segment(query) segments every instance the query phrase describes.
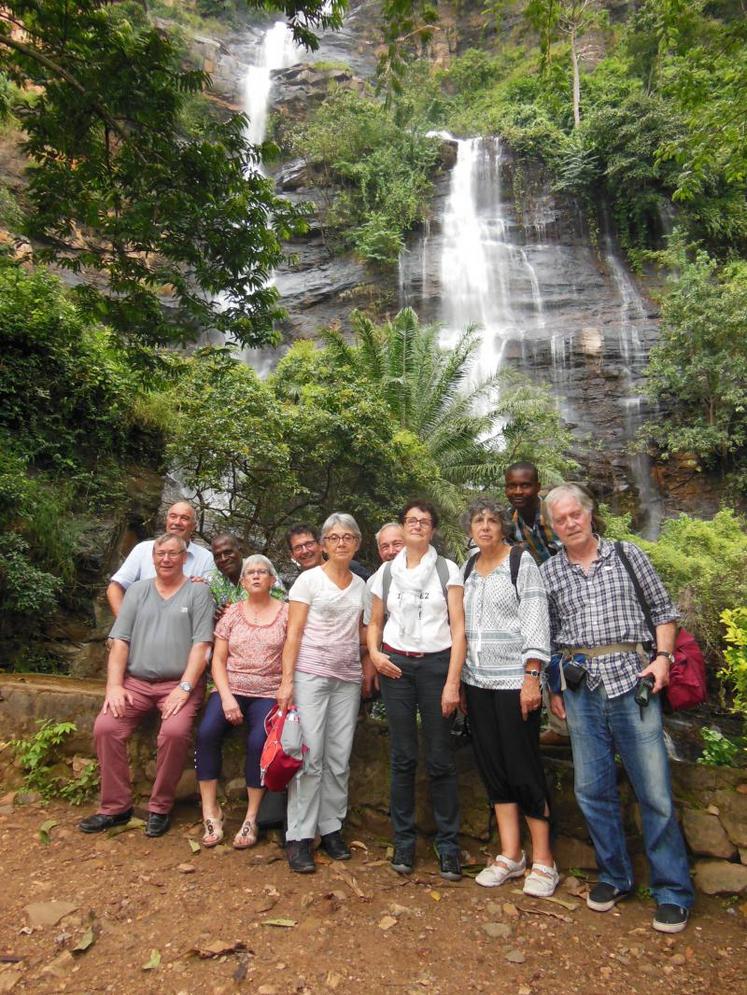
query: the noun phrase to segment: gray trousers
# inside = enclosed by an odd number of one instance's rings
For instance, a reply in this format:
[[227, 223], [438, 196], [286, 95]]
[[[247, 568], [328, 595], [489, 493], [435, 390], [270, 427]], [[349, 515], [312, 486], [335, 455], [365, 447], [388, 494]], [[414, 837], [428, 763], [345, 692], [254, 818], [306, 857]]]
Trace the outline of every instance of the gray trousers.
[[308, 749], [303, 768], [289, 784], [287, 814], [288, 823], [287, 840], [313, 839], [318, 831], [321, 836], [340, 829], [347, 812], [349, 764], [360, 701], [360, 683], [296, 672], [294, 680], [294, 699], [299, 711], [304, 742]]

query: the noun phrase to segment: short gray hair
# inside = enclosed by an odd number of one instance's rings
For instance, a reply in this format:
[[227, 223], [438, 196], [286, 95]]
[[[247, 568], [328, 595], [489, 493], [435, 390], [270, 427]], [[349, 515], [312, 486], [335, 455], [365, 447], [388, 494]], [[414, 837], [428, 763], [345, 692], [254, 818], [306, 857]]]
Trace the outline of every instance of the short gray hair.
[[462, 518], [462, 523], [466, 533], [470, 533], [473, 520], [481, 513], [486, 512], [495, 515], [501, 526], [503, 538], [508, 539], [513, 531], [513, 523], [512, 510], [495, 499], [486, 496], [474, 499], [466, 510]]
[[552, 506], [556, 503], [565, 498], [575, 499], [584, 510], [593, 514], [595, 511], [595, 502], [591, 495], [583, 488], [579, 485], [574, 483], [564, 483], [550, 490], [544, 499], [545, 506], [547, 506], [551, 521], [552, 519]]
[[169, 533], [164, 533], [155, 538], [153, 549], [157, 548], [169, 541], [173, 541], [177, 542], [180, 552], [184, 554], [187, 550], [187, 544], [184, 539], [180, 536]]
[[321, 539], [323, 540], [336, 525], [354, 534], [359, 542], [362, 538], [362, 534], [356, 521], [351, 515], [344, 513], [332, 513], [325, 521], [321, 529]]
[[266, 568], [275, 579], [278, 580], [278, 574], [276, 569], [271, 560], [262, 554], [252, 554], [243, 560], [241, 575], [242, 580], [250, 568], [256, 565], [260, 565]]
[[378, 548], [380, 535], [388, 528], [396, 528], [403, 532], [403, 527], [400, 522], [396, 521], [391, 521], [384, 524], [375, 534], [375, 541]]

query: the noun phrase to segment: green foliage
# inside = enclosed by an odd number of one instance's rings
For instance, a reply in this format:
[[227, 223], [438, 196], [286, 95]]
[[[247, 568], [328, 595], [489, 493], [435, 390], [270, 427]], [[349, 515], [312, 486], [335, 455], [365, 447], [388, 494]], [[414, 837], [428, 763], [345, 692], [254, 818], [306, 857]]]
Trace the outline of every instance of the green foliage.
[[730, 739], [714, 727], [703, 727], [699, 732], [705, 745], [702, 753], [698, 760], [698, 764], [713, 766], [734, 766], [741, 749], [739, 744]]
[[[43, 4], [12, 0], [0, 9], [0, 48], [7, 77], [20, 88], [38, 87], [39, 97], [16, 111], [24, 136], [23, 149], [30, 158], [24, 231], [33, 241], [37, 261], [52, 261], [81, 275], [87, 304], [126, 340], [158, 343], [192, 339], [199, 325], [214, 327], [244, 344], [274, 342], [272, 321], [282, 314], [269, 274], [282, 258], [281, 240], [302, 229], [304, 211], [275, 196], [272, 183], [257, 171], [258, 152], [245, 140], [245, 118], [239, 114], [222, 123], [207, 117], [195, 122], [189, 106], [211, 83], [201, 70], [184, 69], [179, 39], [152, 24], [146, 3], [83, 0], [71, 17], [67, 0], [50, 0]], [[298, 40], [315, 47], [314, 27], [339, 25], [343, 3], [308, 0], [281, 5]], [[163, 308], [163, 298], [174, 298], [179, 307]], [[98, 289], [103, 276], [109, 292]], [[250, 3], [264, 10], [264, 0]]]
[[670, 594], [676, 601], [683, 615], [686, 627], [695, 633], [704, 651], [712, 657], [719, 655], [723, 641], [721, 619], [722, 613], [733, 606], [747, 603], [747, 523], [732, 511], [720, 510], [709, 522], [683, 515], [665, 522], [659, 537], [654, 543], [615, 527], [606, 530], [611, 538], [630, 539], [646, 551]]
[[733, 609], [727, 609], [722, 612], [720, 617], [725, 629], [724, 640], [727, 646], [724, 652], [724, 665], [719, 674], [733, 693], [732, 706], [734, 711], [740, 714], [747, 721], [747, 607], [740, 607]]
[[662, 307], [661, 340], [651, 352], [646, 373], [648, 395], [660, 402], [668, 417], [646, 425], [646, 431], [666, 457], [675, 452], [692, 453], [707, 467], [733, 472], [738, 489], [747, 487], [747, 343], [744, 332], [747, 322], [747, 261], [721, 267], [701, 250], [690, 259], [680, 242], [668, 257], [678, 268]]
[[77, 726], [71, 722], [54, 722], [49, 719], [37, 722], [38, 729], [31, 738], [12, 740], [10, 746], [24, 773], [25, 784], [28, 788], [39, 792], [43, 799], [60, 797], [76, 805], [81, 804], [97, 789], [99, 781], [96, 762], [87, 763], [78, 775], [72, 778], [60, 772], [63, 757], [59, 748], [70, 734], [77, 732]]
[[403, 127], [392, 110], [373, 97], [338, 88], [319, 107], [297, 140], [296, 151], [305, 157], [317, 172], [323, 185], [334, 190], [331, 204], [321, 217], [325, 226], [343, 246], [353, 248], [365, 259], [387, 265], [395, 264], [403, 244], [404, 234], [426, 216], [428, 195], [431, 189], [430, 175], [438, 161], [438, 143], [426, 137], [424, 131], [415, 127]]

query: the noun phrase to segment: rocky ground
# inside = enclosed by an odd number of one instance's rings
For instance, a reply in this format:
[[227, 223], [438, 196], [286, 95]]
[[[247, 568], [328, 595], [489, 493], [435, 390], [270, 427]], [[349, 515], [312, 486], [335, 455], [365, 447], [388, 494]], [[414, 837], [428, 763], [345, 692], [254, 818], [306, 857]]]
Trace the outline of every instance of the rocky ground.
[[[179, 808], [171, 833], [158, 840], [145, 839], [140, 826], [111, 836], [83, 836], [74, 827], [82, 812], [59, 803], [14, 804], [13, 795], [0, 799], [0, 862], [3, 886], [0, 902], [0, 992], [228, 993], [248, 990], [263, 995], [336, 991], [430, 993], [505, 992], [521, 995], [546, 992], [625, 993], [744, 991], [747, 986], [747, 907], [701, 896], [688, 931], [673, 938], [654, 933], [650, 927], [652, 900], [641, 894], [604, 916], [585, 908], [583, 879], [566, 877], [553, 902], [525, 898], [511, 883], [498, 890], [482, 890], [468, 877], [455, 886], [440, 880], [432, 853], [423, 845], [414, 876], [402, 879], [388, 868], [387, 840], [356, 829], [353, 860], [343, 865], [318, 856], [318, 872], [312, 876], [293, 876], [275, 839], [265, 839], [252, 851], [239, 853], [226, 846], [210, 851], [199, 848], [201, 829], [194, 806]], [[466, 860], [483, 865], [487, 855], [472, 843]], [[229, 834], [238, 828], [239, 812], [229, 820]]]

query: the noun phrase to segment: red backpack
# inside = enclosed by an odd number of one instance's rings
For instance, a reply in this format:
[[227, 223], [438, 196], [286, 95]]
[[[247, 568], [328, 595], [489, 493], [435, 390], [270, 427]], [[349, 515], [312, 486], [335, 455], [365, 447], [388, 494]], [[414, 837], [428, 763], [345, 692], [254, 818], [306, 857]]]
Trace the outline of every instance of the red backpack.
[[299, 713], [296, 707], [292, 706], [285, 712], [281, 711], [276, 703], [265, 718], [266, 741], [260, 759], [261, 785], [271, 791], [283, 791], [294, 776], [303, 765], [303, 754], [309, 749], [303, 744]]
[[[693, 708], [706, 701], [708, 692], [706, 666], [702, 652], [693, 635], [681, 627], [677, 633], [674, 646], [675, 661], [670, 668], [668, 686], [664, 689], [665, 703], [670, 711], [675, 711]], [[655, 628], [649, 607], [637, 576], [620, 542], [614, 542], [616, 553], [630, 577], [650, 632], [655, 638]]]

